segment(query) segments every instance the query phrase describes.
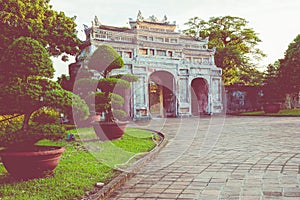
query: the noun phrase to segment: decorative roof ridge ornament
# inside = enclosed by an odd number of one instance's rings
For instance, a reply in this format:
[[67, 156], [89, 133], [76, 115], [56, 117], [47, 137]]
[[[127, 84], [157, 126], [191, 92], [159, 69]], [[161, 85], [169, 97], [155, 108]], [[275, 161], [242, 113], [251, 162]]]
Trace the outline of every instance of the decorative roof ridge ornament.
[[[139, 9], [138, 13], [136, 22], [137, 21], [144, 22], [158, 23], [165, 24], [169, 24], [171, 25], [170, 21], [168, 21], [168, 19], [166, 15], [165, 14], [162, 20], [158, 20], [158, 18], [154, 15], [152, 15], [145, 19], [143, 16], [141, 11]], [[132, 21], [133, 21], [131, 17], [129, 20]], [[176, 24], [176, 21], [174, 21], [173, 24]]]
[[94, 25], [98, 27], [99, 26], [102, 24], [100, 23], [99, 20], [97, 16], [95, 16], [94, 21]]
[[164, 23], [170, 23], [166, 20], [168, 20], [166, 15], [164, 15], [164, 17], [162, 21]]
[[150, 16], [148, 16], [150, 17], [145, 20], [145, 21], [158, 23], [159, 22], [158, 18], [154, 15]]
[[144, 17], [142, 15], [141, 11], [139, 9], [137, 17], [137, 21], [144, 21]]
[[85, 30], [86, 30], [90, 29], [88, 25], [84, 24], [83, 23], [84, 29]]

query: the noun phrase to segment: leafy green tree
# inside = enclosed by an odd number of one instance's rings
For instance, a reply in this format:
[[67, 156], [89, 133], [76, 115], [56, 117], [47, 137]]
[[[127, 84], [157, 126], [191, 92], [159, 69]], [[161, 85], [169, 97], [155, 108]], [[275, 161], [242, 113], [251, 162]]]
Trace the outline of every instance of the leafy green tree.
[[[107, 45], [100, 45], [95, 51], [91, 57], [87, 61], [89, 70], [93, 70], [98, 72], [102, 77], [97, 83], [96, 85], [94, 79], [80, 79], [75, 82], [75, 88], [77, 88], [78, 92], [82, 94], [86, 94], [85, 100], [90, 106], [90, 110], [105, 114], [105, 121], [110, 122], [125, 117], [126, 113], [122, 109], [124, 105], [124, 98], [119, 94], [123, 91], [130, 87], [130, 81], [134, 81], [135, 77], [128, 75], [121, 75], [113, 76], [112, 71], [123, 67], [124, 63], [120, 55], [111, 46]], [[84, 89], [88, 87], [91, 90]], [[96, 91], [97, 87], [100, 91]]]
[[0, 115], [13, 114], [20, 114], [24, 115], [24, 119], [22, 129], [24, 131], [28, 130], [30, 116], [37, 110], [43, 107], [48, 107], [57, 108], [69, 115], [72, 114], [79, 118], [86, 118], [88, 114], [88, 108], [84, 101], [72, 93], [61, 88], [61, 86], [56, 82], [50, 80], [49, 78], [53, 77], [54, 70], [50, 59], [50, 55], [43, 46], [37, 40], [27, 37], [20, 37], [7, 47], [7, 51], [2, 55], [1, 69], [5, 68], [4, 72], [6, 76], [1, 78], [0, 83], [1, 90], [0, 93]]
[[287, 50], [285, 51], [285, 55], [283, 59], [280, 60], [280, 65], [279, 72], [280, 80], [279, 80], [284, 86], [284, 91], [287, 93], [298, 93], [300, 89], [300, 81], [299, 83], [300, 77], [300, 33], [289, 45]]
[[197, 17], [191, 18], [186, 24], [189, 28], [183, 31], [187, 35], [197, 38], [199, 37], [204, 38], [209, 38], [209, 48], [216, 47], [215, 62], [217, 66], [223, 68], [223, 80], [226, 86], [237, 82], [241, 82], [247, 85], [252, 84], [260, 84], [256, 82], [254, 83], [251, 81], [261, 81], [260, 79], [256, 80], [255, 76], [262, 77], [261, 73], [253, 67], [248, 66], [256, 66], [251, 62], [255, 59], [259, 59], [265, 56], [256, 46], [261, 41], [253, 29], [247, 27], [248, 22], [243, 18], [228, 16], [223, 17], [212, 17], [207, 21], [204, 20]]
[[262, 86], [263, 92], [263, 97], [262, 99], [264, 104], [280, 103], [283, 101], [284, 97], [283, 93], [282, 95], [281, 85], [279, 81], [279, 61], [277, 61], [273, 64], [269, 64], [267, 67], [267, 69], [264, 74], [263, 88]]
[[6, 50], [2, 57], [0, 57], [0, 64], [1, 76], [0, 80], [4, 79], [10, 79], [14, 77], [19, 77], [23, 80], [27, 80], [28, 76], [43, 76], [47, 78], [53, 78], [54, 69], [52, 66], [52, 62], [50, 58], [50, 55], [42, 45], [36, 40], [24, 37], [20, 37], [13, 42]]
[[[0, 0], [0, 5], [1, 9], [0, 16], [0, 56], [7, 50], [8, 46], [12, 44], [14, 40], [22, 36], [33, 38], [40, 42], [47, 50], [51, 56], [57, 56], [64, 53], [74, 55], [79, 51], [78, 45], [79, 47], [80, 42], [77, 36], [75, 20], [75, 17], [72, 18], [65, 16], [64, 12], [58, 12], [52, 9], [52, 7], [49, 3], [50, 0]], [[68, 59], [64, 55], [63, 60]]]
[[124, 62], [121, 57], [116, 50], [114, 50], [111, 46], [107, 45], [101, 45], [93, 54], [89, 60], [88, 61], [88, 65], [89, 69], [98, 71], [102, 76], [104, 78], [108, 78], [112, 70], [116, 69], [121, 68], [124, 66]]

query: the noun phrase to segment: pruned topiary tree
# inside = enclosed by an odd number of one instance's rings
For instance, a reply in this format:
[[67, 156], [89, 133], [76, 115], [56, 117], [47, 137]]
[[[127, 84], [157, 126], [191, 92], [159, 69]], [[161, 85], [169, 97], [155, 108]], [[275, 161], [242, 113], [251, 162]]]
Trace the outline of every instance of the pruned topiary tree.
[[[0, 84], [1, 89], [0, 94], [0, 114], [20, 114], [24, 115], [24, 119], [22, 129], [18, 131], [14, 137], [18, 137], [20, 140], [11, 140], [10, 143], [21, 142], [25, 143], [33, 138], [35, 142], [45, 137], [42, 132], [34, 133], [32, 134], [36, 135], [31, 138], [26, 132], [30, 132], [33, 127], [29, 127], [29, 119], [33, 112], [44, 107], [48, 107], [57, 108], [70, 115], [72, 114], [82, 118], [86, 118], [88, 114], [88, 108], [85, 102], [71, 92], [65, 90], [56, 82], [49, 79], [53, 77], [54, 70], [50, 56], [46, 49], [36, 40], [29, 37], [20, 37], [13, 42], [8, 48], [6, 52], [0, 57], [1, 61], [0, 70], [1, 71]], [[46, 138], [51, 139], [51, 134], [48, 134]], [[0, 139], [4, 140], [8, 137], [4, 136]]]
[[[138, 79], [132, 75], [126, 75], [121, 74], [117, 75], [113, 75], [112, 72], [115, 69], [119, 69], [123, 67], [124, 63], [121, 57], [118, 52], [108, 45], [102, 45], [97, 48], [93, 54], [87, 61], [89, 70], [97, 71], [101, 76], [99, 80], [96, 85], [92, 77], [89, 82], [87, 79], [81, 79], [75, 82], [75, 87], [79, 87], [78, 92], [87, 95], [84, 97], [90, 106], [90, 110], [99, 113], [104, 113], [106, 122], [110, 122], [115, 121], [121, 119], [126, 116], [126, 112], [123, 109], [124, 103], [124, 99], [119, 93], [129, 88], [130, 86], [130, 82], [136, 81]], [[90, 87], [90, 91], [85, 90], [83, 93], [83, 88], [88, 88], [86, 87]]]
[[[94, 93], [95, 99], [95, 108], [96, 112], [105, 113], [105, 121], [109, 122], [126, 116], [126, 113], [121, 109], [124, 103], [123, 97], [113, 92], [116, 88], [120, 88], [125, 89], [131, 87], [128, 81], [123, 80], [119, 78], [110, 78], [112, 70], [121, 68], [125, 65], [121, 57], [111, 46], [107, 45], [100, 45], [93, 54], [88, 62], [89, 69], [95, 70], [100, 73], [103, 78], [99, 79], [98, 88], [102, 91]], [[114, 116], [114, 113], [119, 114], [116, 116]]]

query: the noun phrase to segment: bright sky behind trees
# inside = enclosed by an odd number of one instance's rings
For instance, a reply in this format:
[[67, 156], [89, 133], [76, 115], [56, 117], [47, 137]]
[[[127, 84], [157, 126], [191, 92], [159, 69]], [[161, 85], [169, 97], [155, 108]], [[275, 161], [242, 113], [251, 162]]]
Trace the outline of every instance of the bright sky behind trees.
[[[63, 1], [59, 0], [51, 0], [50, 3], [55, 10], [64, 12], [68, 17], [77, 16], [76, 22], [78, 26], [78, 35], [80, 39], [84, 39], [83, 24], [91, 26], [91, 21], [97, 16], [101, 24], [116, 26], [129, 26], [128, 22], [128, 18], [136, 19], [137, 14], [140, 9], [144, 17], [155, 15], [158, 19], [162, 19], [166, 15], [169, 21], [176, 21], [179, 30], [185, 29], [184, 24], [189, 19], [196, 16], [206, 20], [212, 17], [224, 16], [229, 15], [244, 18], [249, 22], [248, 26], [254, 29], [258, 36], [262, 41], [258, 47], [268, 56], [259, 63], [261, 67], [265, 66], [279, 59], [284, 57], [284, 53], [288, 46], [300, 32], [299, 20], [300, 18], [300, 1], [298, 0], [203, 0], [187, 0], [183, 1], [175, 0], [126, 0], [68, 0]], [[68, 70], [67, 63], [62, 63], [56, 58], [54, 64], [56, 71], [55, 77], [63, 73], [68, 75]]]

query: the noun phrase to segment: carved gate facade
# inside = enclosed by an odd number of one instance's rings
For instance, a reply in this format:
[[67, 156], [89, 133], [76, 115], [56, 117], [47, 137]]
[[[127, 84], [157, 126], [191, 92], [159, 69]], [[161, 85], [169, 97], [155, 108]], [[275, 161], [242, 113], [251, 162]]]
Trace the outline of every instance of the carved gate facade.
[[78, 62], [91, 55], [98, 45], [108, 44], [118, 51], [124, 60], [125, 66], [121, 69], [113, 71], [116, 73], [134, 74], [140, 79], [133, 83], [130, 97], [125, 101], [129, 107], [129, 114], [135, 119], [139, 119], [155, 117], [178, 117], [196, 115], [203, 113], [209, 114], [222, 112], [223, 108], [222, 99], [222, 82], [221, 80], [222, 70], [215, 65], [214, 59], [215, 49], [208, 49], [208, 38], [195, 38], [184, 35], [177, 31], [175, 22], [169, 22], [165, 16], [163, 20], [158, 20], [154, 15], [146, 19], [139, 13], [136, 20], [129, 19], [130, 28], [126, 28], [102, 25], [96, 16], [91, 27], [85, 26], [86, 39], [81, 53], [77, 58]]

